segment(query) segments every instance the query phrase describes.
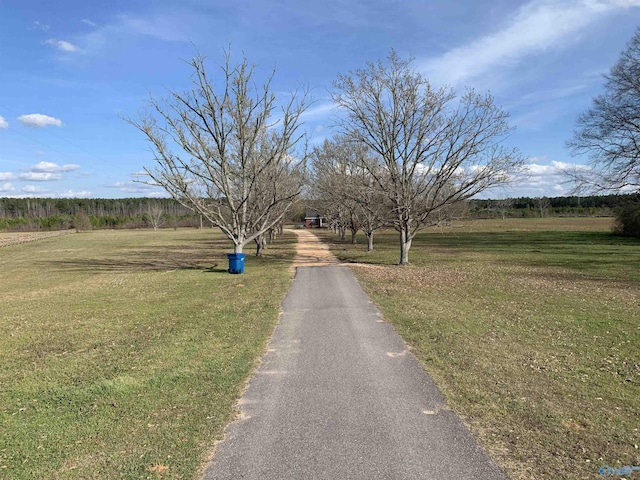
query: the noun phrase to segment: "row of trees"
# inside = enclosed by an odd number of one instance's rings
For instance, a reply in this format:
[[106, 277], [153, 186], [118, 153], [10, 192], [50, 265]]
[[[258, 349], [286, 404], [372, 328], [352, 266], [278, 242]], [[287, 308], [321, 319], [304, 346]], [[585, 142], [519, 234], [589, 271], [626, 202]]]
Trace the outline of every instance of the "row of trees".
[[35, 218], [44, 218], [57, 215], [62, 216], [66, 215], [75, 216], [82, 212], [97, 218], [110, 216], [115, 218], [122, 217], [131, 218], [160, 211], [165, 215], [176, 216], [192, 215], [192, 210], [187, 208], [170, 198], [157, 198], [91, 199], [69, 198], [52, 199], [48, 198], [0, 198], [0, 217], [9, 219], [18, 218], [30, 219]]
[[[466, 200], [492, 187], [509, 182], [525, 165], [518, 151], [503, 144], [510, 130], [507, 113], [496, 106], [492, 97], [467, 90], [459, 99], [449, 88], [436, 88], [393, 50], [387, 59], [337, 77], [331, 95], [337, 110], [337, 135], [309, 153], [299, 125], [309, 102], [308, 93], [295, 93], [279, 104], [271, 90], [272, 74], [260, 88], [254, 81], [254, 70], [245, 59], [233, 66], [228, 52], [217, 77], [210, 79], [202, 56], [191, 60], [193, 88], [185, 93], [169, 92], [169, 99], [150, 100], [151, 108], [140, 120], [129, 121], [146, 135], [155, 153], [156, 168], [145, 169], [150, 183], [162, 186], [176, 201], [200, 214], [222, 230], [233, 243], [236, 254], [248, 243], [255, 240], [260, 254], [266, 233], [274, 230], [303, 191], [308, 172], [307, 157], [312, 156], [313, 182], [311, 192], [330, 216], [353, 232], [363, 229], [372, 243], [373, 232], [382, 225], [390, 225], [400, 233], [400, 264], [408, 263], [408, 252], [416, 233]], [[639, 31], [607, 79], [608, 93], [594, 100], [594, 107], [579, 120], [579, 128], [570, 144], [576, 153], [589, 153], [593, 160], [588, 176], [581, 171], [565, 172], [582, 188], [589, 185], [602, 189], [638, 188], [638, 119], [640, 40]]]
[[[333, 100], [340, 112], [338, 118], [338, 136], [313, 151], [314, 186], [322, 196], [336, 199], [336, 216], [355, 215], [371, 239], [376, 228], [384, 224], [393, 226], [400, 235], [400, 264], [408, 264], [408, 253], [414, 236], [446, 207], [460, 203], [490, 187], [507, 182], [523, 165], [523, 159], [515, 149], [503, 147], [502, 142], [510, 130], [506, 113], [495, 105], [491, 96], [468, 90], [458, 99], [450, 89], [434, 87], [393, 51], [385, 62], [369, 63], [366, 67], [338, 77], [334, 83]], [[235, 252], [240, 253], [248, 242], [255, 241], [259, 250], [266, 234], [276, 228], [303, 190], [308, 172], [306, 168], [309, 151], [300, 129], [302, 115], [309, 104], [307, 93], [295, 93], [279, 105], [270, 90], [271, 76], [262, 87], [256, 87], [252, 68], [246, 60], [233, 67], [228, 53], [217, 79], [210, 79], [201, 56], [190, 61], [193, 72], [193, 88], [185, 93], [171, 92], [168, 99], [150, 101], [151, 107], [139, 120], [130, 120], [148, 139], [155, 154], [156, 168], [146, 168], [149, 183], [162, 186], [176, 201], [202, 215], [222, 230], [233, 243]]]
[[[91, 199], [0, 198], [0, 230], [18, 230], [25, 231], [76, 228], [83, 223], [84, 228], [110, 228], [211, 227], [209, 223], [170, 198]], [[305, 218], [305, 209], [319, 212], [345, 239], [347, 230], [351, 232], [353, 240], [360, 229], [369, 239], [369, 250], [373, 249], [373, 234], [378, 228], [391, 226], [390, 222], [382, 221], [390, 213], [382, 197], [366, 179], [366, 172], [360, 168], [360, 177], [349, 173], [355, 171], [356, 159], [339, 155], [326, 156], [335, 146], [332, 141], [315, 148], [311, 154], [311, 166], [316, 175], [304, 198], [292, 206], [284, 220], [290, 223], [299, 223]], [[503, 199], [473, 199], [444, 207], [433, 213], [429, 223], [439, 225], [460, 218], [494, 218], [544, 216], [611, 216], [613, 212], [634, 202], [634, 195], [595, 195], [587, 196], [539, 198], [523, 197]], [[79, 220], [86, 216], [85, 222]]]

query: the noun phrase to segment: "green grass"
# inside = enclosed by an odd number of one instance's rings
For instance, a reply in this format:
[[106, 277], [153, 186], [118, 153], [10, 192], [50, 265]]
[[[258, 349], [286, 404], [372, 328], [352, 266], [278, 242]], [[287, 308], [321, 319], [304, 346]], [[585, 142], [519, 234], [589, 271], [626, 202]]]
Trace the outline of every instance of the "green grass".
[[601, 219], [533, 219], [529, 220], [474, 222], [442, 230], [430, 230], [416, 237], [409, 254], [410, 266], [398, 268], [398, 241], [396, 232], [378, 233], [374, 252], [367, 254], [363, 237], [356, 246], [338, 241], [328, 232], [323, 233], [335, 253], [345, 261], [355, 262], [353, 268], [363, 286], [443, 390], [449, 405], [465, 419], [475, 436], [511, 478], [543, 479], [556, 478], [576, 479], [600, 478], [599, 469], [603, 464], [616, 467], [640, 465], [640, 263], [640, 241], [614, 237], [608, 233], [609, 221]]
[[228, 243], [212, 230], [106, 231], [83, 233], [0, 249], [0, 291], [0, 478], [21, 479], [196, 478], [233, 413], [233, 406], [276, 324], [281, 301], [290, 283], [289, 265], [295, 239], [286, 236], [268, 250], [264, 260], [247, 255], [245, 275], [226, 274]]

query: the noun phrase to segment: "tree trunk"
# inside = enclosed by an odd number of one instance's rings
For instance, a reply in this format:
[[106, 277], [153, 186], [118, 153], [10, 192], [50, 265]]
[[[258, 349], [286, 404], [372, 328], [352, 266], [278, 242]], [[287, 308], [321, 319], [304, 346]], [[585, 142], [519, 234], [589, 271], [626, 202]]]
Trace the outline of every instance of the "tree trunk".
[[356, 239], [357, 231], [359, 230], [352, 228], [351, 229], [351, 244], [357, 244], [357, 237]]
[[243, 253], [243, 246], [245, 246], [241, 243], [237, 243], [235, 244], [234, 245], [234, 253], [239, 254], [239, 253]]
[[367, 250], [368, 252], [373, 251], [374, 245], [374, 232], [372, 231], [368, 232], [366, 232], [367, 242], [368, 240], [367, 246]]
[[411, 246], [412, 240], [407, 228], [402, 227], [400, 234], [400, 246], [401, 250], [400, 255], [400, 261], [399, 265], [405, 265], [409, 264], [408, 257], [408, 253]]
[[339, 226], [340, 239], [342, 240], [346, 240], [346, 227], [342, 226]]
[[267, 245], [266, 239], [264, 235], [259, 235], [259, 236], [254, 239], [254, 240], [256, 244], [256, 254], [257, 258], [262, 256], [265, 249], [266, 249]]

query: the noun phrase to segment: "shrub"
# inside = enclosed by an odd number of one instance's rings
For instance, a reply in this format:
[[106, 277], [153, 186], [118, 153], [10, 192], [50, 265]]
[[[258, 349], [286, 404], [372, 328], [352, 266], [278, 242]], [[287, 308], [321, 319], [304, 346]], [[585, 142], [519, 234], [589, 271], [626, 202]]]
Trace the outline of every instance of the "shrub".
[[617, 208], [615, 215], [614, 233], [625, 236], [640, 238], [640, 193], [630, 199], [627, 203]]

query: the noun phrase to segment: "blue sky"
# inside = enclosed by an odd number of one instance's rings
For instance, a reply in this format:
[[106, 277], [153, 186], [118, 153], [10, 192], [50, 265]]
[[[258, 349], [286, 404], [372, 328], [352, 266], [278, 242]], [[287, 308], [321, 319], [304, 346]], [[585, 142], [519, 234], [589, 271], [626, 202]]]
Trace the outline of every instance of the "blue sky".
[[558, 166], [586, 163], [586, 158], [572, 157], [564, 145], [570, 137], [578, 115], [590, 106], [591, 98], [602, 91], [602, 73], [609, 71], [640, 23], [640, 0], [500, 0], [432, 1], [330, 0], [326, 1], [280, 0], [150, 2], [113, 0], [108, 2], [0, 0], [0, 196], [63, 197], [101, 197], [164, 196], [159, 189], [134, 182], [135, 174], [154, 161], [142, 134], [122, 119], [137, 116], [149, 95], [160, 97], [168, 90], [188, 89], [190, 69], [181, 59], [191, 58], [197, 50], [207, 57], [211, 70], [223, 60], [223, 50], [231, 43], [232, 58], [239, 61], [243, 51], [262, 77], [277, 69], [273, 87], [278, 94], [309, 86], [316, 101], [303, 118], [312, 144], [332, 135], [329, 90], [334, 77], [386, 57], [392, 47], [403, 57], [414, 57], [413, 66], [436, 85], [450, 85], [459, 93], [467, 86], [493, 93], [497, 104], [510, 113], [515, 132], [506, 140], [528, 159], [531, 174], [507, 189], [492, 192], [492, 196], [560, 196], [570, 191], [556, 174]]

